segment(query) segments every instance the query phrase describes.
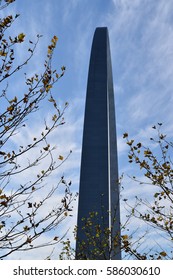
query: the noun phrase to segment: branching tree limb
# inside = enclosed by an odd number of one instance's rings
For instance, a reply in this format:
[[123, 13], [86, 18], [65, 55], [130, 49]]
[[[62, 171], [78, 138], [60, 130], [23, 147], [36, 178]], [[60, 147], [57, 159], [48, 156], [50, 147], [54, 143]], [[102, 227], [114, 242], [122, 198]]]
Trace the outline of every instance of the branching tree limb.
[[[21, 73], [21, 89], [23, 83], [27, 89], [24, 93], [20, 92], [13, 96], [8, 93], [9, 83], [15, 79], [15, 75], [23, 69], [31, 60], [40, 41], [41, 36], [37, 36], [36, 42], [29, 41], [30, 46], [27, 52], [28, 56], [21, 64], [17, 65], [17, 59], [15, 51], [25, 40], [25, 33], [20, 33], [13, 37], [5, 35], [19, 15], [14, 16], [10, 15], [0, 19], [0, 83], [2, 86], [0, 94], [0, 182], [0, 259], [4, 258], [17, 251], [25, 251], [37, 248], [53, 245], [59, 242], [63, 236], [55, 236], [46, 242], [40, 242], [40, 237], [54, 230], [72, 211], [72, 202], [75, 198], [70, 189], [71, 182], [66, 182], [65, 178], [61, 177], [58, 183], [49, 186], [47, 180], [55, 170], [57, 170], [68, 158], [71, 152], [65, 157], [61, 155], [56, 155], [55, 147], [51, 147], [48, 139], [53, 131], [65, 123], [63, 115], [69, 103], [65, 103], [64, 108], [60, 110], [52, 91], [54, 84], [64, 75], [65, 67], [61, 67], [60, 75], [52, 66], [53, 55], [58, 38], [54, 35], [47, 50], [47, 55], [42, 74], [35, 74], [31, 77], [23, 76], [23, 82]], [[32, 141], [26, 138], [26, 145], [20, 143], [14, 146], [13, 141], [17, 134], [22, 134], [26, 126], [26, 122], [38, 112], [43, 102], [52, 105], [52, 115], [51, 120], [47, 121], [45, 116], [42, 132], [33, 137]], [[16, 0], [0, 1], [0, 9], [4, 9]], [[57, 197], [56, 205], [50, 206], [52, 197]], [[28, 171], [31, 175], [29, 182], [26, 175]], [[36, 176], [33, 171], [38, 170]]]

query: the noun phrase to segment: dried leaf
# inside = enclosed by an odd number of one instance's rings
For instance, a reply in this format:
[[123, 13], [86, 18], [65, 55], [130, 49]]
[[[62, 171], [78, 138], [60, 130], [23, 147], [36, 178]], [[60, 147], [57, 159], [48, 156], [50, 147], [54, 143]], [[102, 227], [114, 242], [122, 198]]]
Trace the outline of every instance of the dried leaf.
[[164, 257], [167, 256], [167, 253], [163, 251], [159, 253], [161, 254], [160, 255]]
[[63, 160], [65, 158], [61, 155], [59, 155], [58, 159], [61, 160]]
[[53, 240], [57, 241], [58, 240], [58, 236], [55, 236]]
[[128, 239], [128, 235], [122, 235], [122, 239], [124, 240]]
[[25, 37], [25, 34], [24, 33], [20, 33], [18, 36], [18, 40], [19, 42], [23, 42]]
[[124, 133], [123, 136], [123, 138], [127, 138], [128, 137], [128, 133]]
[[23, 229], [24, 231], [28, 231], [29, 229], [29, 227], [28, 226], [24, 226]]

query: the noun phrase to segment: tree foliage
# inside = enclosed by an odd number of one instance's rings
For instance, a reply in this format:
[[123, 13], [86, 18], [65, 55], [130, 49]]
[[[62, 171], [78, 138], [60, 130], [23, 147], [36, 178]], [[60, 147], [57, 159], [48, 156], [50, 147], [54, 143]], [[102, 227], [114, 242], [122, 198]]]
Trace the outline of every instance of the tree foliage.
[[[129, 147], [128, 159], [130, 164], [134, 164], [138, 166], [141, 174], [144, 175], [144, 181], [135, 176], [131, 178], [145, 188], [147, 184], [150, 186], [151, 194], [150, 199], [145, 197], [135, 197], [136, 201], [135, 205], [130, 205], [126, 202], [130, 210], [129, 215], [134, 217], [142, 221], [154, 232], [156, 237], [162, 236], [162, 244], [157, 243], [157, 237], [153, 246], [153, 247], [144, 250], [142, 253], [131, 245], [133, 244], [128, 239], [128, 246], [125, 251], [135, 256], [139, 259], [172, 259], [173, 257], [172, 245], [173, 239], [173, 167], [172, 154], [173, 144], [166, 135], [161, 132], [162, 123], [158, 123], [158, 126], [154, 125], [152, 128], [157, 132], [155, 138], [151, 137], [150, 139], [151, 143], [151, 147], [146, 147], [140, 142], [137, 143], [133, 140], [129, 140], [127, 132], [123, 136], [126, 140], [127, 144]], [[145, 238], [147, 240], [147, 233]], [[138, 244], [142, 243], [141, 240]]]
[[[1, 107], [0, 110], [0, 246], [1, 250], [0, 257], [4, 258], [16, 251], [26, 251], [31, 249], [56, 244], [62, 238], [56, 235], [47, 242], [41, 242], [39, 237], [55, 229], [63, 219], [67, 217], [72, 208], [70, 206], [75, 196], [72, 195], [70, 188], [71, 182], [67, 183], [63, 175], [54, 186], [47, 186], [45, 182], [48, 177], [69, 157], [56, 154], [55, 147], [51, 147], [48, 138], [53, 131], [65, 123], [63, 116], [68, 103], [64, 103], [64, 108], [59, 110], [56, 99], [53, 95], [52, 90], [55, 83], [64, 75], [65, 67], [62, 65], [60, 75], [56, 70], [52, 68], [52, 61], [58, 38], [54, 35], [47, 50], [47, 56], [43, 66], [45, 70], [40, 74], [36, 73], [30, 77], [25, 74], [22, 79], [23, 70], [33, 57], [41, 36], [38, 35], [35, 42], [29, 41], [29, 47], [26, 51], [27, 57], [21, 64], [18, 64], [17, 50], [25, 40], [26, 35], [22, 33], [9, 36], [10, 28], [20, 15], [8, 15], [0, 20], [0, 81], [1, 85], [0, 100]], [[24, 133], [28, 119], [32, 117], [33, 122], [33, 114], [40, 110], [41, 104], [51, 104], [52, 117], [49, 121], [44, 120], [42, 132], [33, 137], [32, 141], [26, 140], [25, 146], [20, 143], [14, 145], [13, 139], [18, 135]], [[17, 73], [21, 73], [21, 89], [23, 84], [26, 86], [24, 92], [17, 92], [13, 97], [9, 91], [9, 83], [15, 83], [15, 77]], [[64, 186], [61, 192], [61, 199], [55, 203], [57, 204], [50, 207], [49, 202], [54, 195], [57, 196], [60, 185]], [[16, 0], [0, 1], [0, 9], [4, 9]], [[28, 181], [26, 174], [31, 174], [33, 173]], [[36, 176], [33, 170], [38, 170]], [[47, 207], [47, 211], [44, 211], [45, 207]]]
[[78, 252], [74, 249], [69, 239], [62, 241], [63, 247], [62, 251], [59, 256], [60, 259], [65, 259], [92, 260], [105, 259], [110, 259], [115, 256], [120, 248], [119, 246], [120, 242], [120, 235], [113, 236], [111, 228], [104, 226], [104, 221], [101, 226], [100, 221], [99, 213], [94, 211], [89, 213], [88, 217], [83, 217], [82, 220], [83, 225], [81, 230], [84, 232], [85, 240], [77, 240], [77, 233], [78, 229], [77, 225], [74, 229], [74, 237], [76, 241], [78, 241]]
[[[132, 200], [135, 203], [129, 202], [129, 197], [125, 196], [123, 200], [127, 211], [126, 220], [121, 226], [121, 249], [123, 259], [152, 260], [160, 260], [173, 259], [173, 175], [173, 162], [172, 157], [173, 147], [173, 143], [166, 135], [161, 132], [162, 124], [158, 123], [159, 124], [152, 127], [156, 134], [155, 138], [150, 138], [151, 143], [150, 147], [146, 147], [144, 144], [129, 139], [128, 133], [124, 133], [123, 137], [129, 147], [128, 158], [129, 163], [138, 167], [138, 175], [131, 177], [131, 184], [133, 187], [134, 181], [136, 186], [142, 187], [141, 190], [145, 190], [146, 186], [150, 186], [150, 196], [144, 195], [141, 197], [133, 195]], [[117, 246], [112, 246], [113, 242], [118, 245], [119, 236], [112, 236], [111, 229], [106, 228], [102, 231], [97, 217], [98, 213], [91, 212], [88, 216], [83, 218], [83, 231], [85, 235], [85, 240], [80, 240], [80, 246], [79, 255], [76, 257], [76, 252], [69, 239], [62, 241], [63, 245], [62, 251], [60, 255], [60, 259], [88, 259], [94, 259], [100, 255], [104, 259], [111, 259], [112, 251]], [[74, 235], [76, 239], [77, 226], [74, 231]], [[152, 240], [151, 233], [154, 235], [154, 240]], [[119, 182], [123, 183], [123, 176]], [[128, 184], [128, 188], [132, 187]], [[158, 240], [162, 240], [161, 244]], [[141, 174], [143, 179], [141, 179]]]

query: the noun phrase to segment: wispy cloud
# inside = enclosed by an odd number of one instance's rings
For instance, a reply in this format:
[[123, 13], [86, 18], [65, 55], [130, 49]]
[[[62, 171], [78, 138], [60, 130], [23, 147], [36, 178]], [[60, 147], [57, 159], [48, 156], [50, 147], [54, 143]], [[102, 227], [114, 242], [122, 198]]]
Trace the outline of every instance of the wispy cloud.
[[[125, 131], [134, 132], [138, 133], [139, 127], [145, 129], [145, 126], [151, 125], [156, 122], [162, 121], [168, 126], [172, 119], [172, 111], [171, 107], [172, 95], [172, 88], [173, 84], [171, 74], [173, 72], [172, 31], [172, 2], [159, 1], [159, 3], [145, 1], [119, 1], [112, 1], [114, 5], [114, 9], [105, 17], [105, 21], [109, 27], [111, 43], [115, 88], [115, 93], [118, 127], [122, 132], [123, 126]], [[119, 89], [116, 92], [116, 87]]]

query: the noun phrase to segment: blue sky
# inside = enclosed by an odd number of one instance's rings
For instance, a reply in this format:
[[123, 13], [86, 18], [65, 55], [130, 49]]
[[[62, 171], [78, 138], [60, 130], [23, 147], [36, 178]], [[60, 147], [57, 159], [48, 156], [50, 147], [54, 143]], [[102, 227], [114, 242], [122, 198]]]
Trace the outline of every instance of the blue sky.
[[[55, 35], [59, 38], [54, 59], [54, 65], [58, 70], [64, 64], [67, 69], [65, 75], [54, 88], [60, 106], [68, 100], [69, 106], [65, 114], [66, 125], [61, 130], [54, 133], [50, 141], [58, 146], [59, 152], [65, 155], [72, 149], [74, 152], [52, 180], [56, 180], [58, 175], [64, 173], [73, 183], [72, 187], [74, 191], [78, 190], [80, 159], [86, 88], [90, 51], [94, 32], [96, 27], [108, 26], [109, 32], [112, 60], [115, 97], [118, 142], [119, 172], [127, 174], [135, 172], [128, 163], [127, 154], [128, 149], [122, 136], [124, 132], [128, 132], [130, 137], [149, 144], [148, 140], [152, 135], [153, 131], [151, 127], [158, 122], [163, 122], [165, 132], [173, 136], [172, 124], [173, 82], [172, 76], [173, 70], [173, 0], [166, 0], [66, 0], [24, 0], [18, 0], [8, 8], [9, 13], [17, 13], [21, 15], [14, 24], [13, 29], [14, 35], [22, 32], [27, 34], [26, 40], [34, 40], [37, 34], [43, 35], [34, 58], [26, 69], [29, 74], [39, 70], [43, 63], [50, 40]], [[140, 194], [139, 187], [137, 191], [127, 177], [124, 182], [127, 188], [127, 194], [131, 195], [135, 191]], [[38, 129], [36, 124], [28, 122], [27, 137], [32, 137]], [[19, 76], [12, 90], [20, 92], [21, 86]], [[63, 227], [68, 228], [73, 226], [76, 222], [76, 215]], [[18, 53], [19, 59], [25, 57], [25, 45]], [[18, 135], [17, 141], [25, 141], [27, 135]], [[45, 114], [49, 114], [49, 108], [41, 108]], [[34, 258], [39, 258], [39, 252], [34, 252]], [[38, 122], [42, 120], [42, 114], [39, 115]], [[26, 258], [23, 254], [20, 258]]]

